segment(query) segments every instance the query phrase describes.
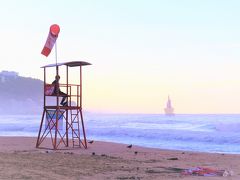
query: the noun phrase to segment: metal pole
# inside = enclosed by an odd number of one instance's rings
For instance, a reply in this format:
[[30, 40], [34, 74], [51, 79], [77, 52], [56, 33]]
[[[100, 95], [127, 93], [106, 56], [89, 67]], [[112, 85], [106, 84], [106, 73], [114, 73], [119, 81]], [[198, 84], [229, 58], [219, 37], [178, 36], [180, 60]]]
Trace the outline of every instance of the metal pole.
[[[56, 104], [57, 102], [56, 111], [56, 117], [55, 130], [54, 145], [54, 149], [57, 149], [57, 138], [58, 126], [59, 112], [59, 108], [60, 110], [59, 105], [59, 90], [60, 86], [59, 88], [59, 82], [57, 82], [57, 89], [58, 87], [57, 96], [57, 100]], [[58, 77], [58, 67], [56, 63], [56, 73]]]
[[84, 124], [82, 110], [82, 66], [80, 66], [80, 112], [82, 127], [84, 139], [85, 149], [87, 149], [87, 145], [86, 136]]
[[36, 145], [36, 148], [38, 148], [40, 144], [40, 137], [42, 129], [43, 123], [45, 112], [46, 100], [45, 91], [46, 77], [46, 69], [44, 66], [44, 90], [43, 88], [44, 92], [43, 91], [44, 95], [44, 106], [43, 110], [42, 117], [39, 130], [38, 137]]
[[57, 41], [56, 39], [55, 46], [55, 55], [56, 67], [57, 65]]
[[45, 92], [46, 78], [46, 67], [44, 67], [44, 87], [43, 91], [44, 89], [43, 95], [44, 93], [44, 108], [45, 110], [46, 102], [46, 97]]
[[[69, 145], [68, 134], [68, 109], [66, 109], [66, 138], [67, 144], [66, 142], [68, 148]], [[68, 82], [68, 66], [66, 66], [66, 74], [67, 86], [67, 90], [66, 94], [68, 95], [68, 90], [69, 89], [68, 85], [69, 87]], [[67, 95], [67, 103], [69, 102], [68, 99], [69, 100]]]
[[[58, 124], [59, 112], [58, 114], [59, 110], [59, 90], [57, 92], [57, 101], [56, 116], [56, 121], [55, 126], [56, 124], [55, 131], [54, 145], [54, 149], [58, 148], [56, 147], [57, 145], [57, 138]], [[59, 76], [57, 62], [57, 41], [56, 39], [55, 46], [55, 53], [56, 69], [56, 75]], [[58, 90], [60, 88], [59, 85], [59, 81], [57, 85], [58, 86]]]
[[42, 117], [39, 130], [37, 141], [36, 146], [37, 149], [39, 147], [41, 143], [40, 141], [41, 137], [40, 139], [43, 123], [45, 114], [45, 110], [44, 108], [42, 115]]
[[80, 110], [81, 119], [83, 134], [84, 138], [84, 142], [85, 146], [84, 145], [85, 149], [87, 149], [87, 145], [86, 136], [84, 124], [83, 117], [82, 110]]
[[82, 111], [82, 66], [80, 66], [80, 107]]

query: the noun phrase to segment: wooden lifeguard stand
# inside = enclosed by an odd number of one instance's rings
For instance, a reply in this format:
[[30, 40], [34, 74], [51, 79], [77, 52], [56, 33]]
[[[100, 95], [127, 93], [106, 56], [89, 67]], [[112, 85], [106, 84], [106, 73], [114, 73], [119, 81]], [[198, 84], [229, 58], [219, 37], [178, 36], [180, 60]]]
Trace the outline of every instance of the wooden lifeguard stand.
[[[82, 61], [73, 61], [70, 62], [51, 64], [42, 67], [44, 70], [44, 94], [43, 111], [39, 131], [37, 140], [36, 147], [39, 148], [46, 138], [50, 136], [51, 142], [54, 149], [58, 149], [62, 143], [65, 147], [69, 147], [70, 142], [73, 147], [82, 147], [87, 148], [87, 143], [85, 130], [84, 125], [82, 107], [82, 66], [91, 65], [90, 63]], [[66, 94], [67, 98], [68, 105], [64, 106], [60, 105], [59, 103], [62, 96], [59, 92], [53, 95], [54, 85], [46, 83], [47, 72], [47, 68], [55, 67], [57, 77], [59, 74], [59, 68], [64, 66], [66, 67], [66, 83], [59, 85], [60, 90]], [[78, 76], [79, 80], [77, 84], [69, 83], [69, 69], [73, 67], [79, 68], [79, 74]], [[50, 98], [54, 99], [53, 104], [49, 105], [47, 99]], [[71, 142], [69, 136], [71, 136], [72, 141]]]

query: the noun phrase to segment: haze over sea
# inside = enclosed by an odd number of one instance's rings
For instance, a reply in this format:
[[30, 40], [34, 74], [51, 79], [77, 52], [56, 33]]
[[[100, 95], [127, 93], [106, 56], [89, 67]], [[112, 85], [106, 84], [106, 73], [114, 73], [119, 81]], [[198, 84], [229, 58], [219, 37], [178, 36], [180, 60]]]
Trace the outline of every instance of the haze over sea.
[[[146, 147], [150, 147], [166, 149], [207, 152], [213, 152], [235, 154], [240, 154], [240, 114], [181, 114], [173, 116], [167, 116], [160, 114], [105, 114], [85, 113], [85, 126], [87, 134], [87, 139], [97, 140], [121, 143], [138, 145]], [[31, 136], [36, 137], [38, 132], [41, 117], [38, 115], [2, 115], [0, 118], [0, 136]]]

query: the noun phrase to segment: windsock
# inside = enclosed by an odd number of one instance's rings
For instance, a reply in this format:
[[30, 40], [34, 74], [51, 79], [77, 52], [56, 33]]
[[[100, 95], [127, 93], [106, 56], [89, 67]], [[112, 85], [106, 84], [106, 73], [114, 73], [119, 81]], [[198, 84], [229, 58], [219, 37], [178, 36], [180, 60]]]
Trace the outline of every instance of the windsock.
[[54, 25], [51, 25], [47, 40], [46, 41], [46, 42], [41, 52], [41, 54], [42, 54], [47, 57], [50, 53], [58, 37], [59, 31], [60, 33], [60, 27], [56, 24], [52, 24]]

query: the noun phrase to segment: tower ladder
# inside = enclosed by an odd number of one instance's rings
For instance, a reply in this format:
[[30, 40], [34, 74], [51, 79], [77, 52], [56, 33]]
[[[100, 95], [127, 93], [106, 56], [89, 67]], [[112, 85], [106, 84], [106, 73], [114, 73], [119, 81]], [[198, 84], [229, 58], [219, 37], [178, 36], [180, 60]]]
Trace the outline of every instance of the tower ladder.
[[81, 146], [80, 142], [81, 144], [80, 140], [81, 142], [80, 137], [80, 133], [79, 118], [79, 111], [77, 110], [71, 110], [71, 118], [72, 134], [72, 139], [73, 147], [79, 147]]

